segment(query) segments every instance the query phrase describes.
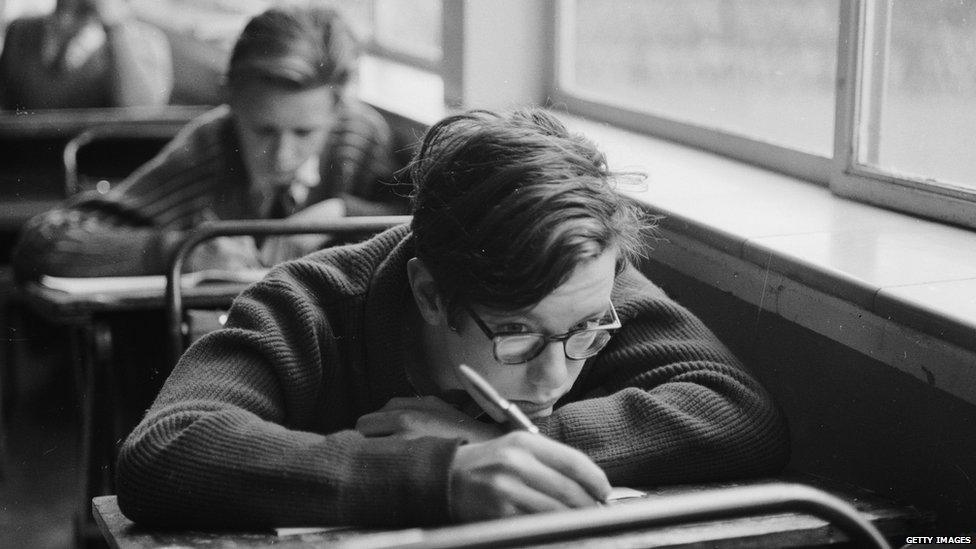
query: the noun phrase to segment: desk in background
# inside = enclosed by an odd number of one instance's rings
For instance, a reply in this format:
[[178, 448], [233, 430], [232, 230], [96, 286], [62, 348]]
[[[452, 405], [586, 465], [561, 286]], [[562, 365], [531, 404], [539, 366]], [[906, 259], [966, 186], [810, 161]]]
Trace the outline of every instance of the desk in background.
[[[359, 548], [408, 545], [419, 547], [441, 547], [481, 544], [488, 546], [504, 545], [502, 538], [514, 531], [526, 531], [548, 521], [539, 531], [561, 532], [560, 524], [571, 530], [582, 524], [595, 524], [608, 515], [622, 515], [640, 510], [637, 506], [660, 503], [659, 508], [682, 507], [682, 502], [713, 502], [724, 489], [733, 489], [727, 495], [737, 495], [773, 487], [797, 487], [796, 483], [768, 485], [770, 479], [645, 489], [647, 498], [622, 501], [606, 508], [534, 516], [428, 529], [416, 528], [390, 531], [344, 528], [280, 537], [273, 531], [234, 532], [174, 531], [142, 528], [127, 519], [120, 511], [115, 496], [94, 497], [92, 512], [105, 539], [112, 548], [205, 547], [238, 548], [263, 547], [355, 547]], [[850, 539], [843, 529], [813, 515], [780, 509], [766, 514], [682, 523], [676, 522], [666, 526], [640, 527], [628, 530], [621, 527], [605, 528], [597, 534], [595, 530], [573, 539], [554, 541], [555, 533], [516, 543], [519, 547], [654, 547], [767, 548], [824, 546], [847, 543]], [[856, 509], [861, 519], [867, 520], [887, 539], [901, 547], [905, 537], [927, 533], [933, 518], [910, 507], [895, 505], [867, 492], [804, 476], [801, 488], [812, 486], [840, 499]]]
[[33, 216], [53, 208], [65, 199], [65, 178], [62, 157], [65, 144], [79, 133], [91, 127], [124, 122], [130, 124], [143, 124], [167, 128], [174, 134], [188, 122], [206, 111], [208, 107], [166, 105], [168, 106], [92, 109], [58, 109], [21, 112], [0, 112], [0, 253], [5, 262], [22, 223]]
[[[79, 540], [98, 538], [89, 510], [92, 496], [114, 492], [114, 463], [117, 446], [128, 433], [132, 423], [121, 407], [124, 367], [115, 358], [112, 325], [132, 313], [159, 314], [158, 349], [146, 349], [163, 357], [169, 357], [164, 319], [164, 287], [72, 294], [31, 282], [22, 286], [18, 298], [36, 314], [48, 322], [67, 327], [73, 372], [82, 414], [80, 441], [79, 472], [82, 498], [77, 507], [75, 520], [76, 534]], [[246, 283], [210, 283], [184, 289], [186, 305], [196, 308], [227, 308]]]

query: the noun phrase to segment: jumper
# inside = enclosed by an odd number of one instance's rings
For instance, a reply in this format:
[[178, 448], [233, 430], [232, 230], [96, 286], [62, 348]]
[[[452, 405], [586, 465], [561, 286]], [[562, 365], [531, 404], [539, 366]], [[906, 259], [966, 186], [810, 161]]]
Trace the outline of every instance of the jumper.
[[[31, 17], [13, 20], [6, 30], [0, 62], [0, 108], [14, 110], [118, 107], [167, 103], [173, 84], [173, 73], [169, 41], [162, 31], [148, 24], [134, 20], [125, 21], [109, 32], [104, 40], [79, 67], [64, 62], [60, 66], [51, 66], [43, 60], [43, 45], [50, 27], [47, 23], [49, 17]], [[122, 61], [113, 48], [125, 48], [127, 57]], [[135, 64], [120, 72], [119, 67], [122, 62]], [[116, 83], [116, 75], [123, 75]]]
[[[118, 460], [116, 488], [122, 512], [137, 523], [161, 526], [247, 528], [309, 524], [420, 525], [448, 522], [448, 468], [460, 441], [433, 437], [403, 440], [393, 437], [367, 438], [353, 430], [358, 417], [381, 408], [391, 398], [419, 395], [404, 371], [418, 362], [405, 327], [417, 312], [409, 287], [406, 265], [415, 252], [410, 227], [400, 225], [363, 243], [327, 249], [280, 265], [234, 300], [225, 327], [206, 335], [189, 348], [170, 375], [148, 413], [123, 444]], [[632, 267], [627, 267], [616, 279], [611, 299], [623, 324], [604, 351], [587, 361], [573, 387], [557, 404], [552, 416], [536, 421], [543, 434], [582, 451], [605, 471], [612, 484], [633, 486], [704, 481], [775, 473], [784, 466], [789, 454], [788, 431], [780, 411], [762, 387], [700, 321]]]
[[[33, 279], [43, 274], [74, 277], [164, 274], [170, 256], [185, 232], [208, 220], [262, 219], [260, 194], [246, 172], [230, 107], [223, 105], [205, 113], [182, 129], [156, 156], [104, 195], [93, 191], [70, 198], [63, 207], [36, 216], [24, 225], [12, 261], [19, 279]], [[305, 207], [336, 197], [343, 199], [347, 216], [401, 214], [408, 210], [406, 195], [392, 184], [393, 161], [390, 130], [380, 114], [360, 101], [348, 100], [340, 105], [319, 161], [321, 183], [310, 190]]]

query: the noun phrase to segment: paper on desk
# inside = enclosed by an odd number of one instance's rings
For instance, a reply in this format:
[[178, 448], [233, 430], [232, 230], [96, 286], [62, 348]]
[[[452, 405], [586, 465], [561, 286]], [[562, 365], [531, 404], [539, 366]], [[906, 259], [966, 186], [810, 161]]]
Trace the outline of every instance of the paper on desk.
[[[49, 288], [73, 294], [120, 293], [135, 291], [157, 291], [161, 292], [165, 289], [166, 279], [164, 275], [127, 276], [109, 277], [58, 277], [45, 275], [40, 278], [40, 284]], [[192, 287], [211, 282], [228, 282], [251, 283], [258, 281], [267, 274], [268, 269], [245, 269], [236, 271], [212, 270], [197, 271], [183, 274], [181, 278], [183, 287]]]
[[354, 528], [351, 526], [334, 526], [332, 527], [283, 527], [275, 528], [275, 531], [278, 537], [284, 537], [299, 536], [309, 534], [314, 534], [340, 530], [344, 530]]
[[607, 499], [608, 503], [622, 500], [647, 497], [647, 493], [636, 489], [625, 487], [612, 487], [611, 491]]

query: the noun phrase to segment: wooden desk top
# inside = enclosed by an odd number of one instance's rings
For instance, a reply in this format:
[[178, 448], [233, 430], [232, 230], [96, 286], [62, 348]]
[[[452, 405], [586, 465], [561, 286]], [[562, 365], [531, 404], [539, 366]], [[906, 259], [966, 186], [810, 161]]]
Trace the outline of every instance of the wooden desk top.
[[[206, 531], [171, 531], [140, 528], [121, 513], [114, 495], [93, 498], [93, 514], [104, 537], [112, 548], [205, 547], [227, 548], [276, 547], [389, 547], [407, 545], [422, 547], [446, 547], [469, 542], [480, 543], [499, 532], [514, 528], [521, 528], [535, 517], [553, 521], [578, 511], [427, 529], [418, 528], [389, 531], [343, 528], [280, 537], [272, 531], [234, 532]], [[567, 541], [541, 541], [517, 546], [538, 548], [647, 547], [774, 548], [830, 545], [850, 541], [841, 529], [818, 517], [796, 512], [777, 512], [763, 515], [686, 523], [672, 526], [643, 527], [627, 531], [615, 529], [608, 534], [592, 535]], [[927, 531], [933, 518], [910, 507], [894, 505], [866, 491], [855, 489], [842, 489], [824, 481], [813, 481], [820, 489], [829, 484], [831, 493], [854, 507], [888, 539], [897, 541]], [[644, 489], [651, 497], [622, 501], [608, 508], [594, 509], [592, 513], [618, 513], [635, 510], [638, 506], [652, 504], [655, 496], [685, 496], [726, 487], [758, 487], [770, 479], [749, 481]]]
[[154, 124], [168, 124], [177, 129], [213, 107], [205, 106], [160, 105], [154, 106], [115, 108], [63, 109], [50, 109], [25, 112], [0, 111], [0, 138], [33, 139], [52, 137], [69, 138], [83, 130], [96, 125], [122, 122]]
[[[163, 289], [139, 289], [79, 294], [73, 294], [44, 286], [37, 282], [29, 282], [22, 285], [22, 296], [32, 309], [47, 320], [62, 324], [76, 324], [88, 322], [93, 315], [100, 314], [139, 311], [163, 310], [165, 306], [165, 293]], [[248, 284], [237, 282], [214, 282], [183, 289], [183, 301], [186, 308], [228, 307], [231, 302]]]

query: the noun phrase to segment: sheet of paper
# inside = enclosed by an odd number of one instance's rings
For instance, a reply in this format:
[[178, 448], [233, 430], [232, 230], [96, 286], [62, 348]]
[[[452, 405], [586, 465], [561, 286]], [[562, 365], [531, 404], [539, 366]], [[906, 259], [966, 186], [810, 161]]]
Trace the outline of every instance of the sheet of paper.
[[647, 497], [647, 493], [636, 489], [625, 487], [613, 487], [610, 494], [607, 499], [608, 502], [613, 502], [628, 499]]
[[106, 277], [58, 277], [45, 275], [41, 277], [39, 282], [44, 286], [72, 294], [91, 294], [107, 292], [117, 293], [142, 290], [157, 290], [161, 292], [165, 289], [165, 276], [161, 275]]
[[324, 533], [334, 531], [345, 530], [353, 528], [352, 526], [338, 526], [326, 527], [287, 527], [275, 528], [275, 531], [278, 537], [285, 537], [298, 536], [310, 534]]
[[[40, 278], [39, 282], [46, 287], [72, 294], [88, 294], [109, 293], [113, 294], [137, 291], [157, 291], [162, 292], [165, 288], [166, 280], [164, 275], [129, 276], [109, 277], [58, 277], [45, 275]], [[187, 273], [181, 276], [183, 287], [191, 287], [211, 282], [229, 282], [252, 283], [258, 281], [267, 274], [268, 269], [249, 269], [236, 271], [207, 270]]]

